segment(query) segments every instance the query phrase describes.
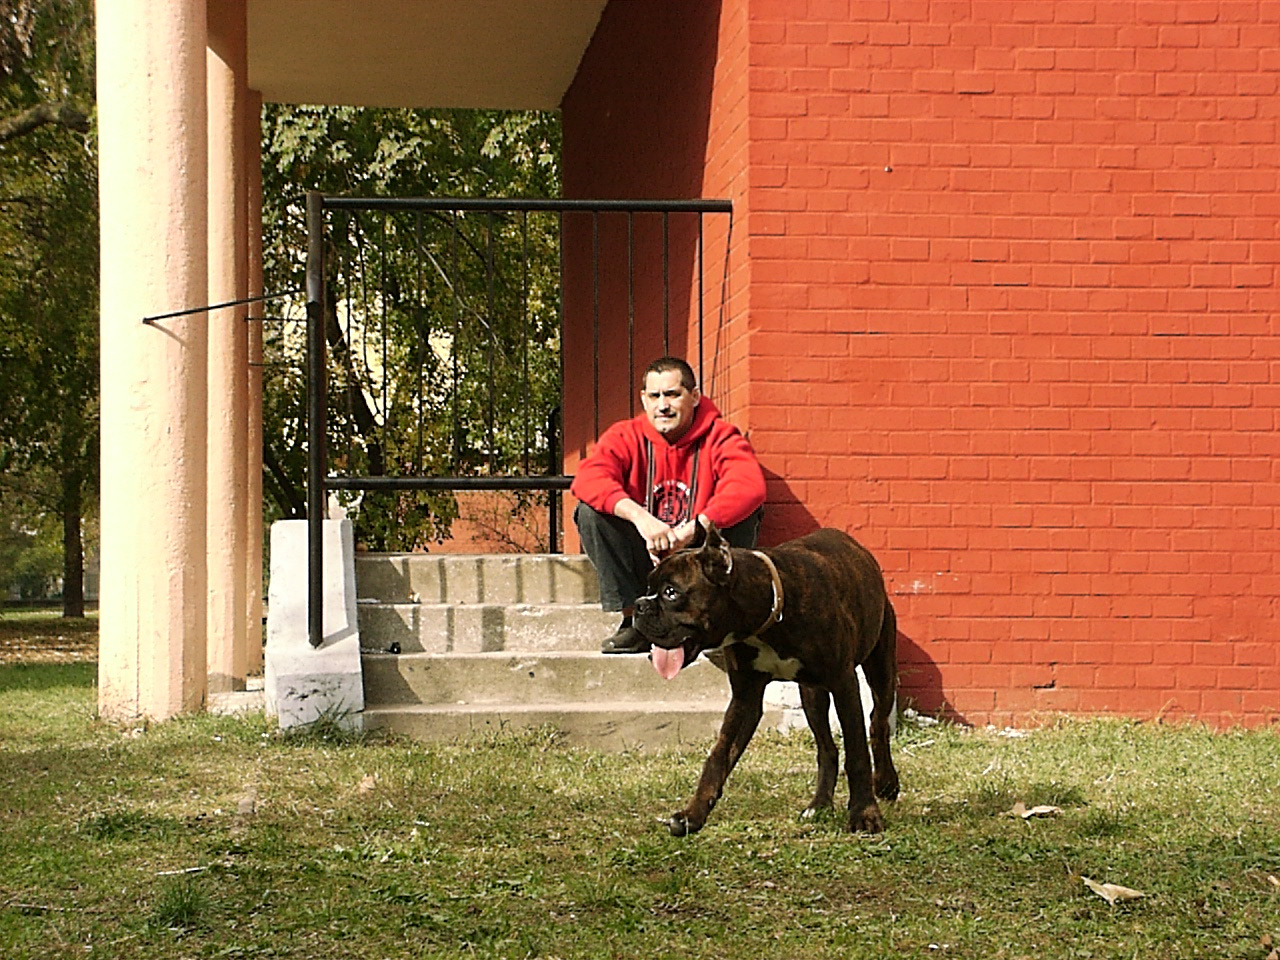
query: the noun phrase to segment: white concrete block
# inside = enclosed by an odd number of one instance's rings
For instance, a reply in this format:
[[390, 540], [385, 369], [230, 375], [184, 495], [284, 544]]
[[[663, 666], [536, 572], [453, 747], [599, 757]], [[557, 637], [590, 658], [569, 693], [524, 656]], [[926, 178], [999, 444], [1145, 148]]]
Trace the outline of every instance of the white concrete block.
[[353, 528], [350, 520], [323, 521], [323, 642], [319, 648], [312, 647], [308, 638], [307, 521], [301, 520], [279, 521], [272, 525], [270, 541], [270, 576], [267, 642], [265, 656], [265, 696], [267, 713], [276, 715], [282, 728], [311, 723], [322, 717], [332, 717], [350, 729], [361, 729], [364, 701], [356, 600]]
[[[764, 702], [766, 709], [781, 709], [782, 719], [777, 728], [778, 732], [785, 734], [797, 729], [808, 730], [808, 725], [801, 704], [800, 690], [797, 684], [788, 682], [773, 682], [766, 687]], [[864, 719], [864, 730], [870, 731], [873, 700], [870, 688], [865, 678], [863, 670], [860, 665], [856, 670], [859, 683], [859, 690]], [[829, 722], [834, 733], [842, 731], [833, 702], [829, 712]], [[895, 694], [895, 709], [890, 715], [890, 734], [896, 730], [897, 699]]]

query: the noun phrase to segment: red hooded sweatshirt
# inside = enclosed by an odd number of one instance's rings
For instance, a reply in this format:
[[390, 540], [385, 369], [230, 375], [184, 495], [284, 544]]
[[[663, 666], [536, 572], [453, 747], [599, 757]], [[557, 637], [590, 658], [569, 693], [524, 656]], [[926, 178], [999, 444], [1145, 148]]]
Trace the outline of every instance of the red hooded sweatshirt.
[[[589, 455], [580, 464], [571, 488], [572, 495], [608, 516], [621, 499], [630, 498], [672, 526], [703, 513], [721, 529], [738, 524], [763, 504], [766, 492], [763, 475], [751, 445], [738, 429], [722, 418], [717, 407], [704, 395], [700, 400], [690, 427], [674, 444], [667, 441], [642, 414], [613, 424], [604, 432]], [[647, 450], [652, 450], [652, 464], [647, 457]]]

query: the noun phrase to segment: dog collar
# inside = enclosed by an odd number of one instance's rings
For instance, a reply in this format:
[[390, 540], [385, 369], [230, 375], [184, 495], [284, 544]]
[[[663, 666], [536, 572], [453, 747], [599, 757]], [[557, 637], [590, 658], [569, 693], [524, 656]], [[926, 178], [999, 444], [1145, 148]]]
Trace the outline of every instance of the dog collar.
[[752, 550], [753, 554], [763, 561], [769, 570], [772, 579], [773, 599], [771, 612], [768, 619], [753, 635], [758, 636], [781, 621], [783, 617], [784, 594], [780, 576], [775, 564], [767, 555], [760, 551]]

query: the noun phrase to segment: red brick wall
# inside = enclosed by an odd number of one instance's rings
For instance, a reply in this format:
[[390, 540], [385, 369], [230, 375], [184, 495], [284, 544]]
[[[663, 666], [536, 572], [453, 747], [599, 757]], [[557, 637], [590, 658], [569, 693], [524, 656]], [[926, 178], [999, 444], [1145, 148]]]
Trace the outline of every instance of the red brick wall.
[[[611, 2], [564, 103], [565, 195], [581, 197], [730, 197], [735, 203], [727, 317], [703, 375], [715, 398], [751, 435], [771, 480], [765, 543], [829, 524], [852, 531], [881, 557], [899, 612], [904, 696], [972, 722], [1027, 723], [1050, 711], [1200, 718], [1219, 725], [1280, 719], [1278, 611], [1280, 342], [1276, 332], [1280, 142], [1280, 2], [1150, 0], [752, 0], [632, 2]], [[592, 439], [583, 279], [571, 265], [566, 271], [567, 470]], [[607, 421], [636, 387], [620, 363], [617, 306], [605, 309], [605, 368]], [[566, 258], [581, 264], [583, 235], [569, 233]]]
[[1280, 717], [1279, 637], [1280, 343], [1277, 332], [1280, 4], [1269, 2], [1041, 2], [986, 0], [741, 0], [749, 6], [750, 434], [773, 477], [765, 537], [774, 541], [823, 523], [849, 529], [877, 553], [890, 579], [902, 629], [903, 693], [974, 722], [1028, 723], [1041, 711], [1105, 712], [1260, 724]]

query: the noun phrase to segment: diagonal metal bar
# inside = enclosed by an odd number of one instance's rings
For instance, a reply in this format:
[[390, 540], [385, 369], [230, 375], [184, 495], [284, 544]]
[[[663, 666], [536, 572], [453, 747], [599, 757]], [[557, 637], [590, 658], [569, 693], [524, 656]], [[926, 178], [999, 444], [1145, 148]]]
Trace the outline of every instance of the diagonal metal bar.
[[157, 321], [212, 311], [229, 307], [301, 295], [305, 292], [300, 289], [242, 298], [144, 317], [141, 322], [147, 325], [152, 325]]

